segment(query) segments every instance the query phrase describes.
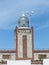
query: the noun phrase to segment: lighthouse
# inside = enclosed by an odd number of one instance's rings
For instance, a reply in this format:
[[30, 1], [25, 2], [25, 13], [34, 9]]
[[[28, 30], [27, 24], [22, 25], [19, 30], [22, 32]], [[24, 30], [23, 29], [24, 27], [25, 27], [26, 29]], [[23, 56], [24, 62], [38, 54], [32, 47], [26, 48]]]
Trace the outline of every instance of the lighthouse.
[[15, 43], [16, 55], [16, 59], [19, 60], [27, 60], [32, 59], [33, 61], [34, 57], [34, 38], [33, 31], [33, 27], [29, 27], [29, 21], [30, 23], [28, 16], [26, 14], [22, 14], [18, 20], [18, 26], [16, 26], [15, 31]]

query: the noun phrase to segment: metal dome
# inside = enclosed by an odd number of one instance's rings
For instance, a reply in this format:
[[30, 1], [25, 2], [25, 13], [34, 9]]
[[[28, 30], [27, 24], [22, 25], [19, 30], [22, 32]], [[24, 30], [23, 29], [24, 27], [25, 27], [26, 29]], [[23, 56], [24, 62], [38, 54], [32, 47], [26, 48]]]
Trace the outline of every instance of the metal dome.
[[19, 18], [18, 23], [19, 27], [29, 27], [29, 21], [28, 17], [24, 14]]

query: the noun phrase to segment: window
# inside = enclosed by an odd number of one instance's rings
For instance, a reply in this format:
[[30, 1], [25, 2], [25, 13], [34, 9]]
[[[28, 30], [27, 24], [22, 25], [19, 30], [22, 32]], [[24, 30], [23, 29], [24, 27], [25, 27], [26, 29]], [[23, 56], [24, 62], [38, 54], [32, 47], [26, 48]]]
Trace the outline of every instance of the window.
[[2, 58], [5, 59], [10, 59], [10, 55], [3, 55]]
[[27, 36], [25, 35], [23, 35], [23, 57], [26, 58], [27, 58]]
[[46, 54], [39, 54], [38, 59], [39, 57], [39, 61], [40, 60], [46, 59]]
[[2, 64], [7, 64], [7, 61], [2, 60], [1, 63]]

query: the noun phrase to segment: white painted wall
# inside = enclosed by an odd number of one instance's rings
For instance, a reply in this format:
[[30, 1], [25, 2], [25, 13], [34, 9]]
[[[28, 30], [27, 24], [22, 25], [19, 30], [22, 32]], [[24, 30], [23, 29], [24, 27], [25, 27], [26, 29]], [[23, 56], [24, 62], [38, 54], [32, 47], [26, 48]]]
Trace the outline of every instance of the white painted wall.
[[28, 33], [27, 38], [27, 56], [28, 58], [32, 58], [32, 34], [29, 35]]
[[29, 33], [30, 30], [26, 30], [26, 32], [25, 32], [22, 30], [21, 29], [19, 33], [18, 31], [18, 56], [19, 58], [23, 58], [23, 39], [22, 41], [23, 35], [26, 35], [27, 37], [27, 56], [28, 58], [32, 58], [32, 33], [33, 32]]
[[18, 34], [18, 48], [17, 46], [18, 50], [18, 56], [19, 58], [23, 58], [23, 46], [22, 39], [22, 35], [20, 34]]
[[29, 60], [13, 60], [15, 61], [11, 60], [7, 60], [7, 65], [31, 65], [31, 61]]
[[49, 65], [49, 59], [44, 59], [43, 61], [43, 65]]

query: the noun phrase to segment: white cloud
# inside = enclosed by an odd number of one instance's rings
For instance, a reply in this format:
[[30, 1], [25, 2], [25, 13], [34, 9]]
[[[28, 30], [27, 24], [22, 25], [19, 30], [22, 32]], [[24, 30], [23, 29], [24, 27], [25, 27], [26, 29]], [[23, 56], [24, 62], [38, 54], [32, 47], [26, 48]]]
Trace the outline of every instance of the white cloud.
[[[19, 1], [15, 0], [3, 0], [5, 1], [0, 1], [0, 30], [2, 28], [3, 29], [8, 28], [10, 24], [14, 22], [15, 23], [20, 15], [21, 15], [22, 11], [27, 11], [28, 10], [29, 11], [34, 10], [36, 12], [34, 13], [38, 13], [36, 15], [40, 13], [41, 14], [42, 12], [43, 14], [47, 7], [48, 7], [49, 10], [48, 4], [49, 6], [49, 0], [45, 1], [47, 0], [17, 0]], [[10, 26], [10, 29], [12, 26], [12, 29], [14, 25]], [[44, 7], [46, 8], [43, 8]], [[16, 21], [15, 22], [15, 20], [16, 20]]]
[[45, 29], [49, 27], [49, 21], [47, 22], [43, 25], [38, 27], [38, 28], [35, 29], [37, 30], [41, 30]]

